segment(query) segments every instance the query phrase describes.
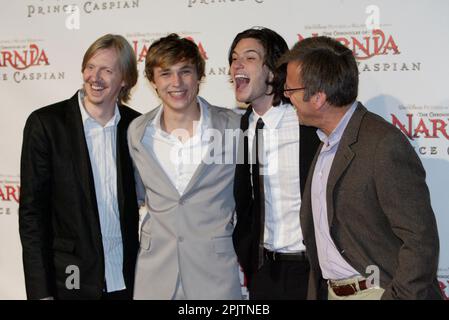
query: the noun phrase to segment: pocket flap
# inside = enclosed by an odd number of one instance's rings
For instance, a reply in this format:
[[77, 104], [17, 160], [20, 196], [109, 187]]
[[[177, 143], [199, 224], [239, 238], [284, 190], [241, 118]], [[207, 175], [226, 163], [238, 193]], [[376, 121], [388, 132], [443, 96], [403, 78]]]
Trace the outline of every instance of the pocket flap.
[[145, 232], [141, 231], [140, 242], [140, 247], [145, 250], [149, 250], [151, 245], [151, 238], [150, 234], [149, 234]]

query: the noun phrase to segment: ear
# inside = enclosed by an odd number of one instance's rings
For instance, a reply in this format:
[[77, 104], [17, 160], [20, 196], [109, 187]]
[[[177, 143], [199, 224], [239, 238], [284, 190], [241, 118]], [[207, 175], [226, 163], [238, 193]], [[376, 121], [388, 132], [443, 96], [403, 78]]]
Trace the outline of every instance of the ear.
[[311, 98], [311, 100], [316, 110], [321, 110], [319, 109], [323, 108], [326, 103], [327, 99], [327, 95], [323, 92], [316, 92]]
[[269, 72], [268, 79], [269, 82], [273, 81], [274, 77], [274, 73], [270, 70]]

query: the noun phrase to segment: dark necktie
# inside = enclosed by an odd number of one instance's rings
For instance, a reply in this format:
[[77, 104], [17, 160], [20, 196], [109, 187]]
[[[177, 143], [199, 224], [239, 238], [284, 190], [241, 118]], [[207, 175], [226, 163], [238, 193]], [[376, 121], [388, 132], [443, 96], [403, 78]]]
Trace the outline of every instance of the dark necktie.
[[258, 225], [260, 229], [259, 230], [258, 257], [258, 269], [260, 269], [264, 262], [264, 231], [265, 209], [264, 184], [264, 180], [263, 178], [264, 172], [263, 164], [265, 164], [264, 158], [263, 137], [263, 131], [264, 123], [262, 119], [263, 118], [259, 118], [256, 125], [255, 133], [252, 152], [253, 160], [255, 156], [255, 163], [252, 167], [252, 177], [253, 189], [255, 204], [257, 209], [259, 221]]

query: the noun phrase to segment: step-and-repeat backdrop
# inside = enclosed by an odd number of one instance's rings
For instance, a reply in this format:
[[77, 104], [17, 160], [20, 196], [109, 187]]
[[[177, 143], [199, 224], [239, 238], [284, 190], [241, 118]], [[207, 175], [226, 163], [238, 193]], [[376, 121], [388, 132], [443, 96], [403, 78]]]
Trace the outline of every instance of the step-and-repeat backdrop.
[[34, 110], [42, 106], [68, 98], [81, 86], [81, 60], [86, 49], [98, 37], [107, 33], [118, 33], [126, 37], [132, 45], [138, 57], [140, 77], [129, 105], [142, 112], [146, 112], [158, 105], [159, 101], [143, 75], [145, 54], [152, 41], [168, 33], [175, 32], [196, 42], [207, 59], [206, 78], [199, 93], [214, 104], [234, 108], [236, 104], [228, 74], [227, 52], [236, 33], [253, 26], [265, 26], [275, 30], [284, 36], [290, 46], [302, 38], [318, 35], [325, 35], [337, 38], [354, 51], [359, 63], [361, 81], [359, 98], [370, 110], [379, 114], [403, 131], [421, 158], [427, 171], [427, 179], [438, 224], [441, 245], [439, 275], [440, 285], [449, 297], [449, 95], [448, 84], [449, 58], [449, 2], [445, 0], [317, 0], [313, 1], [285, 0], [19, 0], [15, 1], [2, 1], [0, 13], [0, 178], [0, 299], [24, 299], [25, 293], [18, 225], [18, 204], [20, 193], [19, 163], [23, 129], [26, 118]]

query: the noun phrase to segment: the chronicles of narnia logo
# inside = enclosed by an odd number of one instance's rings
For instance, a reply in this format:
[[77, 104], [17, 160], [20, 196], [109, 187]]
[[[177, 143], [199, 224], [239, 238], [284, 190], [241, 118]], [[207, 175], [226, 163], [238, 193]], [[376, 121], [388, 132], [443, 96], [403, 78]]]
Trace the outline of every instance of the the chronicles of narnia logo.
[[26, 81], [55, 80], [60, 80], [64, 79], [64, 72], [41, 71], [47, 69], [51, 64], [51, 58], [47, 50], [43, 44], [43, 41], [38, 39], [13, 39], [11, 40], [0, 40], [0, 81], [12, 81], [19, 83]]
[[[224, 76], [228, 77], [229, 73], [229, 65], [211, 65], [206, 43], [205, 43], [201, 37], [201, 33], [199, 32], [181, 31], [183, 32], [176, 32], [180, 37], [185, 38], [195, 43], [198, 47], [201, 54], [206, 61], [206, 65], [205, 76]], [[144, 69], [145, 59], [148, 50], [152, 43], [162, 37], [167, 36], [167, 33], [143, 33], [138, 32], [132, 33], [126, 35], [128, 40], [134, 48], [139, 66], [142, 66], [142, 70]]]
[[364, 24], [338, 25], [327, 24], [329, 25], [314, 24], [305, 26], [306, 33], [298, 33], [298, 40], [300, 41], [307, 37], [320, 36], [326, 36], [334, 38], [352, 50], [357, 60], [360, 72], [420, 72], [422, 65], [420, 61], [407, 61], [404, 59], [400, 44], [400, 39], [393, 33], [389, 32], [391, 25], [380, 25], [378, 29], [368, 30]]

